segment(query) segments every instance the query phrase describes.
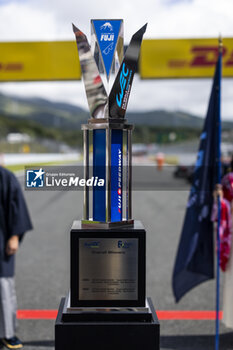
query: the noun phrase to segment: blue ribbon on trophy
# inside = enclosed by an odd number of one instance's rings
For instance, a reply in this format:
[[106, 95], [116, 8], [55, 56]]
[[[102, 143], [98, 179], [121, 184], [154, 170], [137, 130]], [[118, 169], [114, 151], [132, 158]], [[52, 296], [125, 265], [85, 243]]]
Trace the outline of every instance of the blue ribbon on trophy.
[[[105, 185], [101, 189], [93, 187], [92, 208], [90, 206], [90, 195], [88, 187], [84, 187], [84, 216], [82, 222], [83, 227], [91, 225], [98, 227], [113, 227], [133, 225], [132, 212], [132, 134], [133, 126], [127, 123], [125, 115], [130, 94], [134, 75], [137, 69], [137, 64], [143, 36], [146, 30], [147, 24], [137, 31], [132, 37], [124, 56], [123, 54], [123, 20], [91, 20], [92, 40], [91, 48], [84, 33], [73, 24], [73, 30], [75, 34], [84, 84], [91, 117], [86, 125], [81, 125], [84, 133], [84, 177], [88, 180], [90, 173], [90, 141], [93, 142], [93, 176], [104, 179]], [[126, 144], [126, 172], [123, 171], [124, 145], [124, 139]], [[108, 88], [113, 80], [111, 90]], [[90, 136], [92, 131], [92, 140]], [[125, 181], [125, 189], [123, 184]]]

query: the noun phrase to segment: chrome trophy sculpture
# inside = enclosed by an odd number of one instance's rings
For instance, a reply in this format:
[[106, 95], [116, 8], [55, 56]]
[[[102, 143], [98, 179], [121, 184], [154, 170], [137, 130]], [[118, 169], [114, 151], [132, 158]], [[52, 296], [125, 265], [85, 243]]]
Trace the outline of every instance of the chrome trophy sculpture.
[[89, 123], [82, 125], [84, 144], [84, 168], [85, 184], [91, 177], [104, 179], [102, 188], [93, 186], [91, 191], [86, 184], [84, 191], [84, 210], [83, 219], [74, 221], [70, 235], [71, 261], [70, 292], [61, 302], [55, 326], [55, 350], [62, 350], [74, 348], [82, 349], [111, 350], [159, 349], [159, 323], [151, 299], [146, 297], [146, 232], [140, 221], [133, 220], [132, 215], [132, 132], [133, 126], [127, 123], [125, 116], [133, 80], [137, 65], [142, 40], [147, 24], [134, 34], [124, 55], [123, 32], [123, 20], [91, 20], [91, 37], [92, 45], [91, 48], [84, 33], [73, 25], [90, 114]]
[[[73, 25], [73, 29], [76, 39], [84, 84], [91, 117], [86, 125], [82, 126], [84, 134], [84, 175], [87, 180], [90, 175], [90, 168], [93, 169], [93, 175], [105, 179], [105, 185], [102, 190], [93, 188], [92, 209], [90, 205], [90, 194], [86, 185], [84, 189], [84, 215], [82, 223], [83, 227], [90, 225], [97, 227], [116, 227], [133, 225], [132, 212], [132, 153], [131, 136], [133, 126], [128, 124], [125, 118], [126, 111], [134, 75], [137, 69], [137, 64], [142, 40], [147, 24], [134, 34], [123, 57], [123, 20], [91, 20], [92, 34], [92, 50], [84, 33]], [[93, 164], [90, 166], [90, 132], [92, 132], [93, 156]], [[126, 177], [125, 190], [123, 184], [123, 166], [125, 162]], [[124, 151], [126, 147], [126, 153], [124, 162]]]

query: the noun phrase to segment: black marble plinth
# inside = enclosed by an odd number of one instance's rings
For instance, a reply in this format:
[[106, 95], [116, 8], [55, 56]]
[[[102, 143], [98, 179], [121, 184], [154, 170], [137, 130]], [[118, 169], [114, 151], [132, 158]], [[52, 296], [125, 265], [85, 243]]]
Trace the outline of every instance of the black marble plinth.
[[130, 310], [127, 313], [126, 309], [121, 310], [119, 309], [114, 312], [112, 309], [103, 311], [99, 310], [94, 312], [76, 309], [68, 309], [65, 305], [65, 298], [62, 298], [60, 305], [58, 314], [55, 325], [55, 350], [68, 350], [72, 349], [87, 350], [91, 349], [100, 350], [147, 350], [151, 349], [155, 350], [159, 350], [160, 346], [160, 326], [151, 299], [147, 298], [148, 311], [144, 311], [139, 308], [139, 312]]

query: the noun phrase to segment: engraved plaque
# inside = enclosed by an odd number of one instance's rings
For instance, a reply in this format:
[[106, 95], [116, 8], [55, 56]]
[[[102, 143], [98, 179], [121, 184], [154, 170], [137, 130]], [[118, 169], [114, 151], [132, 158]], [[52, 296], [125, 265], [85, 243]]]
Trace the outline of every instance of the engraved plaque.
[[138, 238], [83, 238], [79, 238], [79, 300], [138, 300]]
[[71, 230], [71, 307], [126, 307], [145, 307], [145, 274], [146, 232], [141, 222], [135, 221], [134, 227], [125, 227], [120, 230], [112, 229], [85, 229], [81, 227], [81, 221], [75, 221]]

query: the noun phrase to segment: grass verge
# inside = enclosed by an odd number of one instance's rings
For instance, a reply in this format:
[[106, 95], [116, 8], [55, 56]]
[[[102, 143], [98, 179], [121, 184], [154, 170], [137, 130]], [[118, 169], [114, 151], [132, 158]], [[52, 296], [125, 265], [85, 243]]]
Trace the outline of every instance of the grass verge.
[[54, 161], [48, 162], [32, 163], [20, 164], [12, 165], [8, 165], [4, 167], [15, 173], [16, 172], [22, 171], [26, 168], [24, 167], [36, 168], [40, 168], [44, 166], [48, 166], [63, 165], [71, 165], [78, 164], [76, 163], [80, 160], [69, 160], [65, 161]]

